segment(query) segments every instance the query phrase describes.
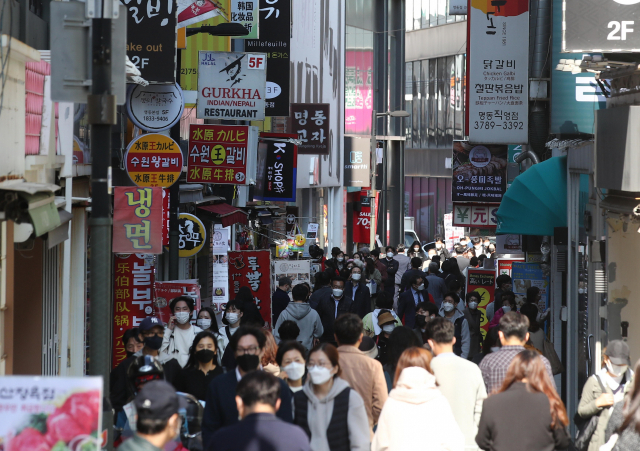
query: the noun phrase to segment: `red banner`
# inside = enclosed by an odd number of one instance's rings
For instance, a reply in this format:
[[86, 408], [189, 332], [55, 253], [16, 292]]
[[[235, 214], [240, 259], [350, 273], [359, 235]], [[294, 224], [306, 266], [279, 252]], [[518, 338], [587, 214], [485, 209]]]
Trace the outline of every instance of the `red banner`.
[[[171, 314], [169, 305], [172, 299], [181, 296], [188, 296], [195, 299], [195, 304], [196, 312], [200, 310], [201, 306], [200, 291], [200, 287], [197, 279], [191, 279], [189, 280], [167, 281], [157, 281], [154, 285], [154, 303], [153, 307], [154, 315], [161, 319], [166, 325], [169, 321]], [[195, 324], [195, 321], [192, 317], [192, 323]]]
[[162, 188], [114, 187], [113, 241], [112, 252], [117, 253], [128, 253], [143, 252], [149, 254], [162, 254], [162, 230], [163, 207]]
[[479, 302], [478, 309], [481, 313], [481, 332], [484, 340], [488, 331], [489, 322], [486, 316], [486, 309], [487, 305], [494, 301], [495, 285], [495, 272], [492, 270], [488, 270], [469, 268], [467, 276], [467, 288], [466, 293], [474, 291], [478, 292], [480, 294], [481, 298]]
[[125, 331], [134, 327], [138, 327], [144, 318], [151, 315], [153, 311], [152, 307], [154, 275], [154, 261], [152, 255], [138, 254], [116, 254], [114, 260], [114, 308], [113, 339], [113, 356], [112, 363], [114, 367], [126, 358], [125, 346], [122, 342], [122, 337]]
[[235, 251], [229, 252], [229, 287], [230, 299], [234, 299], [241, 286], [246, 286], [250, 287], [258, 308], [264, 320], [271, 325], [271, 279], [270, 275], [271, 271], [271, 253], [267, 250], [260, 250], [256, 251]]
[[170, 189], [163, 189], [162, 196], [163, 194], [163, 203], [162, 226], [163, 246], [169, 246], [169, 232], [170, 210]]
[[[370, 206], [361, 206], [361, 212], [354, 212], [352, 225], [353, 229], [353, 241], [356, 243], [370, 243], [370, 233], [371, 211]], [[361, 194], [362, 197], [366, 197], [367, 191], [362, 189]], [[377, 196], [376, 199], [376, 212], [378, 211], [377, 206]]]

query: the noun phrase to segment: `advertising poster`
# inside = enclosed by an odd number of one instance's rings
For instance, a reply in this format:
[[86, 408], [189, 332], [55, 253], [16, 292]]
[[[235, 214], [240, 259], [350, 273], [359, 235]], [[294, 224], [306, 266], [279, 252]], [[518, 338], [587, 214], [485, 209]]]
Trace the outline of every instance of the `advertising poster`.
[[[169, 322], [171, 315], [171, 311], [169, 305], [172, 299], [181, 296], [188, 296], [195, 300], [195, 308], [197, 312], [201, 309], [200, 287], [198, 279], [189, 279], [187, 280], [165, 281], [156, 281], [154, 284], [154, 292], [153, 315], [159, 318], [165, 325]], [[195, 311], [194, 316], [191, 320], [191, 324], [195, 324]]]
[[256, 179], [257, 141], [258, 127], [246, 126], [216, 125], [191, 124], [189, 135], [189, 150], [187, 177], [187, 183], [207, 183], [241, 185], [254, 184]]
[[467, 60], [468, 88], [468, 126], [469, 140], [474, 143], [511, 144], [528, 144], [529, 56], [528, 50], [529, 46], [529, 0], [512, 0], [506, 1], [484, 0], [475, 0], [470, 2], [468, 52]]
[[266, 76], [267, 56], [263, 53], [255, 53], [217, 52], [204, 50], [199, 52], [197, 108], [197, 118], [202, 119], [223, 119], [250, 120], [257, 121], [265, 119]]
[[193, 215], [185, 213], [180, 213], [179, 218], [179, 257], [190, 257], [197, 254], [202, 248], [206, 240], [206, 229], [203, 223], [200, 219]]
[[115, 254], [114, 259], [114, 311], [113, 316], [114, 320], [112, 338], [113, 336], [113, 355], [112, 364], [114, 368], [126, 357], [126, 351], [122, 339], [123, 334], [129, 329], [139, 326], [142, 320], [153, 313], [154, 257], [150, 254]]
[[29, 376], [0, 376], [0, 441], [3, 451], [64, 451], [68, 450], [87, 451], [99, 451], [105, 438], [102, 433], [101, 420], [102, 413], [103, 383], [102, 377], [51, 377]]
[[454, 141], [452, 167], [453, 171], [452, 202], [476, 202], [499, 203], [506, 191], [507, 161], [508, 145], [477, 145], [464, 141]]
[[[353, 241], [356, 243], [370, 243], [370, 231], [371, 215], [370, 198], [366, 197], [366, 190], [361, 191], [363, 200], [367, 199], [367, 205], [363, 202], [361, 203], [361, 207], [359, 212], [354, 211], [353, 218]], [[376, 199], [376, 212], [378, 208], [377, 196]]]
[[137, 84], [129, 87], [127, 98], [127, 115], [135, 125], [145, 131], [154, 132], [167, 130], [177, 123], [182, 116], [184, 108], [184, 101], [182, 90], [178, 84], [168, 85], [156, 85], [142, 86]]
[[301, 283], [306, 283], [311, 285], [310, 274], [311, 271], [310, 260], [287, 260], [285, 261], [275, 261], [273, 264], [273, 286], [277, 286], [277, 280], [283, 277], [289, 277], [292, 281], [292, 285], [294, 286]]
[[290, 46], [291, 0], [259, 0], [260, 12], [260, 40], [245, 40], [245, 50], [251, 52], [265, 52], [267, 56], [267, 72], [266, 101], [265, 112], [266, 116], [278, 116], [285, 117], [289, 115], [290, 92]]
[[213, 233], [212, 240], [212, 255], [227, 255], [229, 247], [230, 228], [228, 227], [226, 228], [216, 228]]
[[445, 241], [445, 245], [448, 250], [452, 250], [456, 243], [458, 243], [463, 236], [465, 231], [464, 227], [453, 227], [453, 214], [449, 213], [444, 215]]
[[223, 312], [229, 299], [229, 272], [228, 255], [226, 254], [213, 255], [213, 278], [212, 287], [213, 293], [211, 306], [216, 313]]
[[290, 104], [289, 130], [298, 134], [298, 138], [302, 143], [298, 148], [298, 154], [321, 155], [330, 155], [329, 124], [330, 104]]
[[513, 284], [513, 291], [516, 295], [516, 300], [519, 306], [523, 303], [526, 296], [527, 289], [533, 286], [540, 288], [541, 299], [538, 303], [538, 308], [540, 312], [546, 311], [548, 307], [549, 289], [549, 277], [545, 277], [539, 264], [535, 263], [530, 263], [514, 262], [512, 266], [512, 271], [511, 275]]
[[347, 49], [345, 59], [345, 133], [352, 134], [366, 135], [371, 133], [371, 121], [373, 106], [373, 84], [372, 86], [373, 62], [374, 58], [372, 49], [356, 49], [358, 50]]
[[[239, 23], [245, 27], [249, 31], [249, 35], [233, 37], [236, 39], [257, 39], [259, 36], [259, 0], [248, 1], [244, 0], [229, 0], [230, 8], [229, 21]], [[278, 1], [271, 0], [266, 3], [277, 3]], [[274, 10], [277, 8], [270, 8]]]
[[512, 276], [512, 266], [514, 262], [523, 262], [525, 258], [515, 258], [513, 259], [497, 259], [496, 268], [497, 272], [497, 276], [504, 275]]
[[486, 316], [486, 309], [487, 305], [494, 301], [495, 287], [495, 272], [492, 270], [488, 270], [469, 268], [467, 278], [467, 293], [474, 291], [478, 292], [481, 297], [478, 307], [478, 311], [481, 312], [481, 320], [480, 322], [482, 337], [485, 338], [488, 331], [489, 322]]
[[520, 235], [498, 235], [496, 238], [496, 254], [514, 254], [523, 253], [522, 236]]
[[371, 139], [347, 136], [344, 139], [344, 186], [367, 187], [371, 186]]
[[150, 187], [169, 187], [177, 182], [183, 167], [183, 155], [179, 144], [167, 135], [153, 133], [142, 135], [136, 139], [132, 140], [125, 155], [125, 168], [132, 182], [137, 186]]
[[114, 187], [113, 236], [112, 252], [117, 253], [129, 253], [142, 252], [150, 254], [161, 254], [163, 238], [162, 231], [163, 208], [162, 189], [158, 188]]
[[257, 174], [261, 174], [257, 178], [254, 199], [266, 201], [296, 202], [297, 164], [297, 145], [283, 140], [291, 138], [298, 138], [296, 134], [261, 133], [260, 138], [280, 139], [284, 141], [261, 140], [259, 144], [257, 168]]
[[255, 251], [233, 251], [228, 253], [229, 261], [229, 298], [234, 299], [240, 288], [244, 286], [250, 287], [258, 308], [265, 322], [271, 325], [271, 254], [269, 250], [259, 250]]

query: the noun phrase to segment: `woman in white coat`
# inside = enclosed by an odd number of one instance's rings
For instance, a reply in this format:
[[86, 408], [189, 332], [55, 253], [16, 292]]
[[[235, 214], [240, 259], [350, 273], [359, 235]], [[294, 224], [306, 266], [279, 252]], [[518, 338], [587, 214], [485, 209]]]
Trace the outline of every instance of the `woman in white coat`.
[[448, 451], [464, 451], [465, 439], [454, 417], [448, 402], [436, 386], [436, 380], [430, 368], [431, 353], [423, 348], [413, 347], [403, 352], [398, 362], [394, 382], [394, 386], [382, 410], [372, 445], [372, 451], [407, 451], [411, 450]]

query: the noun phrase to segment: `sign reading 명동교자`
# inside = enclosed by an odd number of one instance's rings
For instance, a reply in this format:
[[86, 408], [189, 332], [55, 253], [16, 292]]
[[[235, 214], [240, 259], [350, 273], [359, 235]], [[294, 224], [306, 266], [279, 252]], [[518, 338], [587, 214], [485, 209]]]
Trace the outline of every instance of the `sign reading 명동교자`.
[[452, 167], [453, 171], [452, 202], [479, 202], [496, 203], [501, 201], [506, 189], [508, 145], [477, 145], [464, 141], [454, 141]]
[[271, 253], [267, 250], [259, 250], [255, 251], [232, 251], [228, 253], [229, 275], [229, 298], [234, 299], [240, 288], [244, 286], [250, 287], [257, 306], [264, 321], [271, 324], [272, 320], [271, 315]]
[[138, 186], [145, 187], [169, 187], [178, 181], [183, 165], [183, 155], [179, 145], [171, 138], [162, 134], [153, 133], [142, 135], [130, 142], [125, 157], [125, 168], [132, 182]]
[[171, 85], [154, 85], [144, 86], [138, 85], [130, 86], [128, 90], [127, 101], [127, 114], [133, 123], [138, 127], [146, 131], [153, 132], [167, 130], [177, 123], [182, 116], [184, 108], [184, 100], [182, 90], [178, 84]]
[[469, 13], [468, 64], [468, 126], [469, 140], [474, 143], [513, 144], [528, 144], [528, 92], [529, 72], [528, 63], [529, 55], [527, 51], [529, 44], [529, 0], [510, 0], [506, 1], [484, 0], [471, 0]]
[[162, 215], [163, 211], [162, 188], [114, 187], [113, 239], [112, 252], [117, 253], [133, 253], [162, 254]]
[[[254, 198], [266, 201], [274, 201], [295, 202], [296, 198], [297, 168], [297, 146], [290, 142], [285, 142], [286, 139], [297, 138], [296, 134], [261, 133], [259, 137], [268, 139], [260, 141], [258, 151], [257, 174], [261, 174], [257, 178]], [[273, 141], [269, 139], [282, 139], [280, 141]]]
[[266, 74], [267, 59], [266, 54], [227, 52], [199, 51], [198, 80], [197, 118], [205, 119], [265, 120]]
[[478, 311], [481, 312], [481, 318], [480, 325], [483, 340], [485, 338], [488, 331], [489, 322], [486, 316], [486, 309], [487, 305], [494, 301], [495, 285], [495, 272], [492, 270], [486, 270], [473, 268], [469, 268], [467, 278], [467, 293], [474, 291], [478, 293], [481, 297], [478, 307]]
[[323, 155], [330, 155], [330, 142], [329, 138], [330, 126], [329, 119], [330, 109], [330, 104], [290, 104], [289, 130], [298, 134], [298, 139], [303, 143], [298, 148], [298, 154]]

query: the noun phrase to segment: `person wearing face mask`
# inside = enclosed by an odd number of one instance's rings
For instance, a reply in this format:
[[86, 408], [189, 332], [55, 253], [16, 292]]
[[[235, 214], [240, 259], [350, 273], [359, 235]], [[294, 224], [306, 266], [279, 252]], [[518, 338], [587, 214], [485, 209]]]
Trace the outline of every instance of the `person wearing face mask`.
[[439, 264], [433, 262], [428, 265], [428, 273], [425, 279], [428, 281], [428, 285], [427, 289], [429, 294], [433, 297], [435, 304], [438, 308], [440, 307], [445, 294], [449, 291], [446, 284], [445, 280], [439, 276]]
[[395, 276], [399, 269], [399, 265], [398, 261], [394, 259], [395, 255], [393, 246], [387, 246], [385, 249], [386, 252], [385, 257], [380, 260], [380, 263], [384, 264], [386, 269], [387, 277], [385, 284], [385, 292], [388, 293], [392, 298], [395, 293]]
[[276, 324], [279, 318], [280, 314], [284, 311], [291, 300], [289, 294], [292, 289], [292, 282], [290, 278], [286, 277], [283, 277], [278, 280], [278, 286], [273, 294], [272, 299], [272, 324]]
[[310, 440], [310, 447], [313, 451], [356, 450], [368, 450], [370, 445], [369, 425], [363, 400], [356, 390], [351, 388], [348, 383], [340, 377], [342, 373], [339, 353], [333, 345], [324, 343], [315, 347], [309, 355], [307, 363], [308, 378], [302, 390], [296, 393], [294, 397], [295, 413], [295, 423], [305, 431]]
[[371, 312], [371, 295], [368, 287], [362, 278], [362, 269], [354, 265], [349, 275], [349, 279], [345, 285], [345, 291], [351, 298], [353, 302], [352, 304], [351, 311], [357, 314], [362, 318]]
[[423, 263], [427, 260], [427, 257], [419, 241], [414, 241], [409, 249], [409, 251], [412, 255], [412, 257], [416, 257], [420, 258]]
[[464, 360], [468, 358], [470, 347], [470, 332], [468, 323], [463, 312], [458, 307], [460, 300], [459, 296], [454, 292], [450, 292], [445, 295], [444, 299], [439, 311], [441, 317], [442, 317], [454, 324], [456, 342], [454, 345], [453, 350], [454, 354], [463, 358]]
[[411, 329], [415, 328], [415, 317], [417, 305], [423, 302], [433, 302], [433, 299], [426, 290], [428, 283], [423, 275], [414, 275], [410, 281], [410, 289], [409, 289], [400, 295], [398, 303], [398, 315], [403, 322], [403, 324]]
[[605, 432], [614, 404], [623, 400], [625, 385], [631, 380], [632, 372], [629, 368], [630, 362], [630, 350], [628, 344], [621, 340], [614, 340], [609, 342], [603, 353], [603, 362], [602, 369], [588, 378], [583, 388], [582, 395], [578, 407], [578, 415], [587, 422], [592, 416], [598, 416], [598, 424], [589, 442], [588, 451], [598, 451], [605, 442]]
[[197, 334], [192, 345], [188, 362], [184, 369], [182, 369], [176, 378], [175, 382], [175, 386], [178, 391], [191, 394], [199, 400], [204, 401], [206, 396], [206, 390], [210, 382], [216, 377], [224, 373], [222, 367], [218, 365], [216, 341], [216, 337], [209, 331], [205, 330]]
[[366, 315], [362, 320], [363, 322], [364, 334], [369, 337], [375, 337], [381, 333], [381, 329], [378, 323], [378, 316], [383, 311], [389, 311], [394, 317], [396, 326], [402, 326], [402, 322], [393, 309], [393, 299], [386, 294], [388, 293], [380, 293], [376, 299], [376, 307], [373, 312]]
[[434, 238], [436, 253], [436, 255], [440, 257], [441, 260], [445, 260], [451, 258], [451, 254], [447, 248], [441, 236], [437, 234]]
[[427, 344], [428, 346], [428, 337], [427, 327], [429, 322], [438, 316], [438, 308], [433, 304], [429, 302], [420, 302], [416, 308], [415, 326], [413, 330], [420, 341], [421, 346]]
[[339, 271], [343, 269], [345, 265], [345, 256], [343, 251], [338, 247], [333, 247], [331, 251], [332, 257], [333, 262], [337, 270]]
[[494, 301], [490, 303], [486, 306], [486, 312], [487, 320], [492, 321], [495, 311], [502, 306], [501, 298], [503, 293], [512, 290], [512, 280], [510, 276], [506, 274], [502, 274], [496, 278], [496, 282], [497, 288], [494, 293]]
[[463, 312], [464, 316], [468, 323], [470, 335], [470, 347], [469, 349], [468, 360], [472, 360], [477, 354], [481, 352], [482, 335], [481, 330], [481, 323], [482, 315], [478, 308], [480, 302], [482, 297], [478, 292], [474, 291], [466, 294], [466, 307]]
[[383, 365], [388, 364], [387, 351], [387, 345], [390, 334], [392, 333], [396, 326], [396, 319], [388, 310], [381, 310], [378, 316], [378, 325], [381, 330], [380, 334], [375, 337], [376, 344], [378, 348], [378, 353], [377, 360]]
[[235, 362], [233, 352], [231, 349], [228, 353], [227, 350], [228, 346], [233, 336], [241, 325], [241, 321], [244, 314], [244, 304], [236, 300], [231, 300], [226, 304], [224, 312], [222, 316], [222, 323], [225, 325], [220, 329], [218, 334], [217, 345], [219, 353], [222, 353], [221, 364], [225, 369], [230, 370], [235, 367]]
[[510, 291], [503, 293], [501, 297], [501, 306], [495, 313], [492, 319], [489, 323], [489, 329], [498, 326], [500, 320], [503, 315], [511, 311], [517, 312], [517, 306], [514, 293]]
[[388, 276], [387, 271], [387, 265], [383, 262], [380, 259], [381, 252], [380, 249], [374, 249], [370, 254], [370, 258], [373, 262], [377, 271], [379, 271], [380, 275], [380, 282], [378, 283], [377, 292], [385, 291], [385, 287], [387, 283]]
[[299, 342], [293, 341], [287, 341], [281, 343], [278, 349], [276, 360], [281, 369], [280, 377], [284, 379], [293, 395], [302, 390], [304, 381], [303, 379], [306, 371], [305, 360], [305, 356], [308, 351]]
[[277, 342], [280, 342], [281, 338], [279, 334], [279, 329], [283, 322], [289, 320], [293, 321], [298, 325], [300, 332], [297, 340], [309, 351], [313, 346], [314, 340], [318, 340], [323, 335], [324, 331], [320, 316], [317, 311], [311, 308], [307, 299], [309, 294], [308, 288], [301, 284], [297, 284], [292, 291], [293, 300], [282, 313], [275, 326], [274, 331], [274, 336]]
[[[238, 407], [235, 399], [238, 383], [246, 374], [257, 370], [262, 371], [260, 363], [263, 356], [266, 343], [266, 336], [260, 329], [249, 326], [241, 326], [234, 335], [229, 347], [233, 351], [237, 365], [235, 369], [213, 379], [209, 384], [206, 394], [206, 400], [202, 424], [203, 449], [214, 449], [215, 445], [212, 439], [214, 434], [220, 429], [238, 423], [239, 419]], [[284, 380], [278, 379], [281, 386], [281, 406], [276, 415], [281, 419], [290, 423], [292, 422], [291, 393]]]
[[202, 307], [197, 316], [196, 325], [204, 331], [206, 330], [210, 331], [213, 335], [217, 337], [219, 328], [216, 317], [215, 312], [209, 307]]
[[361, 267], [359, 268], [364, 268], [364, 260], [361, 254], [357, 252], [355, 253], [354, 253], [352, 258], [355, 265]]
[[177, 359], [182, 368], [185, 366], [189, 358], [189, 350], [195, 337], [203, 329], [190, 323], [195, 306], [195, 302], [191, 297], [185, 296], [181, 296], [171, 300], [170, 307], [172, 314], [165, 330], [162, 346], [160, 350], [160, 359], [164, 362], [174, 358]]
[[341, 277], [334, 277], [331, 282], [332, 291], [331, 295], [327, 298], [322, 299], [317, 309], [317, 311], [320, 316], [324, 332], [319, 340], [322, 342], [335, 343], [334, 330], [334, 324], [337, 317], [344, 313], [351, 312], [352, 306], [352, 300], [349, 292], [345, 291], [345, 280]]
[[405, 246], [401, 244], [397, 246], [397, 253], [392, 258], [398, 262], [398, 269], [395, 275], [394, 279], [395, 284], [394, 299], [394, 307], [398, 308], [397, 307], [398, 297], [400, 292], [402, 279], [404, 274], [411, 269], [411, 258], [405, 254]]

